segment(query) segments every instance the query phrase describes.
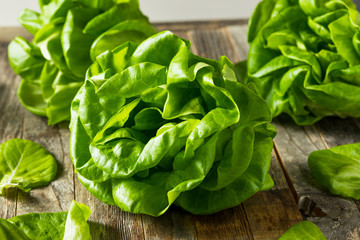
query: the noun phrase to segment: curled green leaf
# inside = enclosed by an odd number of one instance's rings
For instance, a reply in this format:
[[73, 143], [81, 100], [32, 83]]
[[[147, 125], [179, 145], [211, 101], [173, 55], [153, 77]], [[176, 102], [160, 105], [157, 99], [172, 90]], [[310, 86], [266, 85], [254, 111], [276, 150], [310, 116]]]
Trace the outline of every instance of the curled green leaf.
[[0, 194], [6, 189], [16, 187], [26, 192], [30, 191], [30, 189], [47, 185], [51, 181], [55, 178], [57, 170], [57, 164], [55, 159], [45, 148], [38, 144], [28, 140], [18, 139], [13, 139], [0, 144]]
[[345, 197], [350, 197], [359, 200], [360, 198], [360, 143], [351, 144], [334, 147], [330, 149], [316, 151], [311, 153], [309, 156], [308, 163], [310, 169], [317, 181], [328, 189], [331, 193]]

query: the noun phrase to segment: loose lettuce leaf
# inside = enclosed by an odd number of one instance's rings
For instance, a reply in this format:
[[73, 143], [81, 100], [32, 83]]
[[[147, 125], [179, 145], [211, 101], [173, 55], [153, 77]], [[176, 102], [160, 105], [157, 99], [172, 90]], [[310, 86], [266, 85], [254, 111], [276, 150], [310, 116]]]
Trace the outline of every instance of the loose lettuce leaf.
[[311, 222], [307, 221], [303, 221], [294, 225], [282, 235], [279, 239], [280, 240], [326, 240], [325, 236], [323, 234], [319, 228], [314, 224]]
[[75, 203], [77, 202], [73, 201], [68, 212], [66, 220], [64, 235], [63, 239], [70, 240], [90, 240], [92, 239], [89, 226], [87, 223], [88, 218], [90, 217], [91, 211], [88, 206], [85, 205], [80, 203]]
[[328, 189], [331, 193], [345, 197], [349, 197], [358, 200], [360, 199], [360, 143], [345, 145], [334, 147], [330, 149], [312, 152], [309, 156], [308, 163], [310, 169], [316, 180]]
[[[236, 65], [239, 79], [242, 83], [254, 83], [261, 96], [265, 99], [269, 106], [273, 117], [285, 113], [291, 116], [297, 125], [310, 125], [326, 116], [353, 117], [360, 117], [360, 85], [358, 80], [359, 70], [359, 23], [358, 19], [359, 15], [354, 4], [350, 1], [326, 0], [322, 1], [293, 0], [263, 0], [258, 5], [249, 22], [248, 39], [250, 46], [247, 64], [241, 63]], [[242, 74], [248, 70], [247, 77]]]
[[270, 158], [275, 130], [269, 125], [271, 114], [264, 100], [250, 89], [237, 81], [231, 62], [225, 57], [221, 57], [218, 61], [202, 58], [191, 53], [189, 41], [182, 39], [170, 32], [164, 31], [151, 37], [139, 44], [132, 42], [125, 43], [112, 50], [102, 53], [88, 70], [85, 83], [74, 98], [71, 108], [71, 136], [70, 153], [80, 181], [94, 196], [107, 203], [119, 206], [124, 211], [160, 216], [173, 204], [179, 205], [186, 210], [196, 214], [209, 214], [237, 205], [258, 191], [270, 188], [273, 184], [268, 172], [270, 165]]
[[48, 123], [53, 124], [70, 120], [70, 105], [76, 93], [84, 81], [86, 71], [96, 57], [104, 51], [109, 50], [122, 43], [129, 41], [134, 41], [139, 43], [156, 32], [139, 8], [138, 0], [49, 0], [45, 1], [39, 1], [41, 12], [39, 13], [29, 10], [24, 10], [19, 17], [19, 22], [35, 37], [31, 43], [20, 37], [15, 38], [9, 45], [8, 49], [10, 66], [22, 79], [18, 92], [18, 96], [23, 106], [36, 115], [49, 117]]
[[21, 232], [25, 234], [29, 239], [35, 239], [44, 240], [49, 239], [53, 240], [57, 239], [62, 240], [64, 235], [65, 225], [66, 219], [68, 214], [65, 212], [60, 212], [56, 213], [33, 213], [21, 215], [11, 218], [7, 221], [13, 224], [17, 227], [17, 232]]
[[48, 213], [33, 213], [17, 216], [6, 220], [0, 218], [0, 235], [1, 239], [6, 240], [20, 239], [23, 240], [62, 240], [75, 239], [80, 240], [91, 239], [89, 227], [86, 220], [89, 218], [91, 211], [86, 205], [73, 201], [68, 212]]
[[29, 140], [17, 139], [13, 139], [0, 144], [0, 193], [3, 193], [4, 189], [16, 187], [26, 192], [30, 191], [30, 189], [47, 185], [50, 181], [54, 179], [57, 171], [57, 164], [55, 158], [45, 149], [40, 145]]

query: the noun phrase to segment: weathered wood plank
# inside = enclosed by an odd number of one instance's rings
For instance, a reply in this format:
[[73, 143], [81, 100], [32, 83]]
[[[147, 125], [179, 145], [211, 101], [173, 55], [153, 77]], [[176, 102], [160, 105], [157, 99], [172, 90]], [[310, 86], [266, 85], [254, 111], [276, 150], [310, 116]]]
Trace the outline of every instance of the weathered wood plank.
[[27, 111], [26, 111], [23, 122], [24, 124], [22, 138], [30, 140], [38, 143], [43, 146], [56, 158], [58, 166], [58, 171], [55, 179], [48, 186], [31, 190], [29, 193], [18, 191], [18, 195], [17, 214], [19, 215], [34, 212], [52, 212], [67, 211], [74, 197], [73, 190], [73, 168], [68, 156], [68, 151], [63, 146], [59, 136], [57, 127], [51, 126], [47, 126], [47, 119], [36, 116]]
[[249, 49], [249, 45], [247, 41], [247, 31], [248, 27], [247, 24], [243, 24], [245, 25], [239, 25], [227, 26], [226, 29], [230, 35], [229, 36], [233, 41], [234, 44], [233, 47], [237, 52], [239, 54], [240, 60], [241, 61], [243, 61], [247, 59], [247, 57]]
[[[17, 87], [20, 80], [13, 72], [9, 67], [7, 53], [7, 43], [0, 43], [0, 144], [4, 142], [13, 138], [22, 138], [22, 131], [21, 131], [23, 124], [22, 120], [24, 112], [23, 108], [17, 99]], [[17, 191], [16, 189], [10, 189], [5, 191], [5, 196], [0, 196], [0, 216], [2, 218], [8, 218], [12, 217], [16, 215]]]
[[328, 239], [342, 239], [346, 236], [353, 234], [360, 222], [360, 215], [356, 205], [352, 200], [336, 197], [331, 195], [316, 183], [308, 168], [307, 161], [309, 155], [312, 151], [327, 148], [316, 130], [313, 126], [307, 127], [298, 127], [287, 118], [279, 118], [274, 121], [278, 134], [275, 139], [276, 147], [297, 193], [299, 198], [308, 198], [311, 202], [316, 204], [315, 209], [309, 205], [300, 205], [299, 207], [309, 211], [307, 220], [314, 222], [323, 232]]
[[245, 212], [241, 204], [237, 207], [233, 208], [222, 211], [211, 215], [205, 216], [194, 216], [196, 227], [197, 235], [197, 239], [205, 240], [210, 239], [243, 239], [245, 240], [250, 239], [254, 239], [249, 225], [247, 221]]
[[259, 192], [243, 203], [245, 211], [251, 227], [255, 239], [262, 239], [266, 240], [271, 239], [277, 239], [288, 229], [293, 225], [303, 220], [299, 212], [293, 195], [289, 188], [288, 184], [277, 159], [273, 151], [270, 173], [274, 181], [274, 186], [271, 190]]
[[143, 222], [144, 233], [145, 239], [196, 239], [196, 231], [194, 222], [192, 218], [192, 215], [173, 205], [165, 214], [159, 217], [153, 217], [145, 215], [142, 216]]
[[360, 128], [357, 124], [358, 119], [349, 118], [343, 119], [338, 118], [334, 117], [329, 117], [324, 119], [317, 123], [316, 123], [315, 127], [318, 129], [321, 136], [329, 148], [341, 145], [349, 144], [354, 143], [360, 143]]
[[189, 31], [189, 37], [192, 42], [194, 47], [197, 51], [195, 53], [201, 56], [218, 60], [220, 56], [226, 55], [232, 62], [236, 62], [240, 61], [239, 55], [235, 52], [231, 46], [232, 44], [224, 28], [213, 29], [205, 28], [200, 28], [193, 30]]

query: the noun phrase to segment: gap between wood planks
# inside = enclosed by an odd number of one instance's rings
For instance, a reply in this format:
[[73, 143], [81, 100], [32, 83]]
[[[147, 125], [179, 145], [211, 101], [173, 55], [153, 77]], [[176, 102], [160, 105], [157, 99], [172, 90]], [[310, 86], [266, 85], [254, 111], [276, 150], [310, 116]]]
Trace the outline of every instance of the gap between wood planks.
[[284, 162], [280, 154], [279, 150], [275, 141], [275, 140], [273, 141], [274, 145], [274, 150], [276, 155], [276, 159], [277, 159], [281, 167], [285, 177], [288, 185], [291, 191], [295, 201], [298, 206], [299, 200], [299, 196], [297, 193], [292, 180], [287, 170]]

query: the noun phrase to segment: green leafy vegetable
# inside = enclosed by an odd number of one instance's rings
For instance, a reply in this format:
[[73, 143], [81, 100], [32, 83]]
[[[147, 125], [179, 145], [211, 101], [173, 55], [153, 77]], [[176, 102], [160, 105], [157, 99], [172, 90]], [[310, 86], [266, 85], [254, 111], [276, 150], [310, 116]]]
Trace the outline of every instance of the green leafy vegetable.
[[[320, 1], [298, 0], [263, 0], [258, 5], [249, 22], [248, 40], [250, 44], [250, 48], [247, 62], [248, 78], [242, 78], [243, 83], [254, 82], [263, 98], [267, 101], [273, 117], [283, 113], [289, 114], [298, 125], [309, 125], [326, 116], [353, 117], [360, 117], [360, 33], [359, 29], [360, 19], [354, 4], [349, 0], [324, 0]], [[246, 64], [241, 63], [236, 66], [241, 75]]]
[[28, 140], [18, 139], [13, 139], [0, 144], [0, 194], [2, 194], [4, 189], [16, 187], [26, 192], [30, 191], [30, 189], [47, 185], [50, 181], [54, 179], [57, 171], [57, 164], [55, 159], [45, 148], [38, 144]]
[[73, 202], [67, 215], [67, 217], [65, 227], [64, 235], [63, 239], [70, 240], [79, 240], [77, 239], [86, 240], [91, 240], [92, 238], [90, 232], [90, 228], [88, 224], [87, 225], [87, 220], [90, 216], [91, 215], [91, 211], [88, 206], [73, 201]]
[[219, 61], [198, 57], [190, 52], [190, 42], [180, 38], [170, 32], [165, 31], [151, 37], [140, 44], [130, 42], [123, 44], [111, 51], [107, 51], [97, 57], [95, 63], [88, 69], [85, 84], [81, 87], [72, 104], [71, 113], [71, 142], [70, 151], [79, 179], [90, 192], [105, 203], [117, 205], [122, 209], [134, 213], [141, 213], [158, 216], [164, 213], [173, 203], [195, 214], [208, 214], [235, 206], [260, 190], [269, 189], [273, 183], [268, 173], [270, 165], [270, 157], [275, 129], [268, 123], [272, 120], [269, 110], [264, 100], [245, 86], [237, 82], [231, 62], [225, 57], [221, 57]]
[[325, 236], [323, 234], [319, 228], [314, 224], [308, 221], [304, 221], [294, 225], [279, 238], [279, 240], [326, 240]]
[[92, 239], [90, 233], [89, 225], [86, 223], [91, 213], [90, 209], [86, 205], [73, 201], [68, 212], [48, 213], [33, 213], [17, 216], [6, 220], [0, 218], [0, 238], [3, 240], [11, 240], [15, 239], [28, 240], [28, 239], [33, 240], [85, 240]]
[[157, 32], [149, 23], [147, 17], [142, 14], [139, 8], [138, 0], [54, 0], [44, 1], [40, 0], [41, 13], [25, 9], [19, 17], [20, 22], [30, 33], [34, 34], [34, 40], [30, 43], [22, 37], [17, 37], [8, 46], [9, 61], [15, 73], [21, 76], [22, 80], [18, 90], [18, 94], [20, 101], [28, 110], [37, 115], [49, 117], [49, 124], [55, 124], [64, 121], [70, 120], [70, 106], [73, 98], [84, 81], [86, 71], [98, 54], [111, 49], [120, 44], [130, 40], [138, 43]]
[[350, 197], [359, 200], [360, 198], [360, 142], [355, 144], [351, 144], [334, 147], [330, 149], [316, 151], [311, 153], [308, 160], [308, 164], [311, 171], [319, 183], [329, 189], [331, 193], [345, 197]]

